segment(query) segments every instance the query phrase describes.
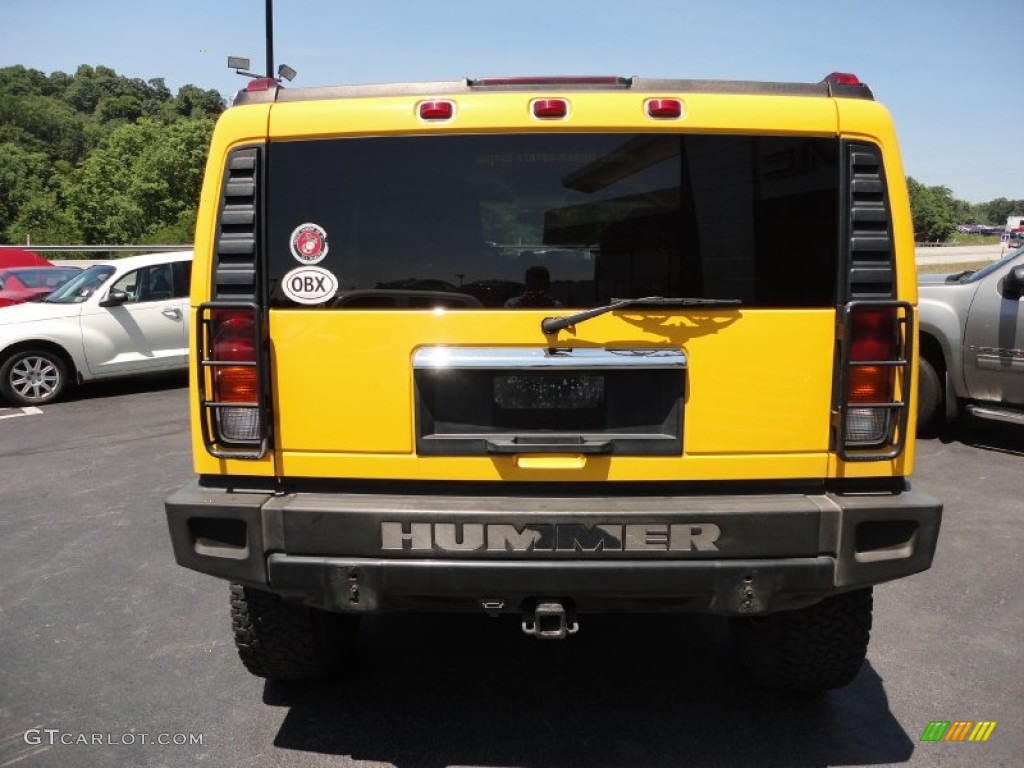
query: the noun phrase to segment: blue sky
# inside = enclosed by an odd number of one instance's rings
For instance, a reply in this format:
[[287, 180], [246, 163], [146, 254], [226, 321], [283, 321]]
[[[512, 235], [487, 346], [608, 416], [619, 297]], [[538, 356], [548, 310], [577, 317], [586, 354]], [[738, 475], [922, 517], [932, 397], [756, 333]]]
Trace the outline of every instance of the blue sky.
[[[451, 0], [356, 3], [339, 0], [274, 0], [274, 59], [300, 71], [294, 85], [457, 79], [466, 76], [521, 74], [601, 74], [810, 82], [832, 71], [852, 72], [868, 83], [894, 116], [907, 172], [923, 184], [948, 186], [958, 198], [977, 203], [998, 197], [1024, 199], [1024, 6], [1020, 0], [861, 0], [857, 2], [797, 0], [618, 1], [600, 0]], [[163, 78], [172, 90], [189, 83], [230, 94], [244, 83], [225, 66], [227, 55], [248, 56], [256, 69], [265, 67], [265, 0], [176, 0], [153, 3], [143, 0], [0, 0], [0, 66], [19, 64], [46, 72], [73, 72], [79, 64], [107, 65], [126, 77]]]

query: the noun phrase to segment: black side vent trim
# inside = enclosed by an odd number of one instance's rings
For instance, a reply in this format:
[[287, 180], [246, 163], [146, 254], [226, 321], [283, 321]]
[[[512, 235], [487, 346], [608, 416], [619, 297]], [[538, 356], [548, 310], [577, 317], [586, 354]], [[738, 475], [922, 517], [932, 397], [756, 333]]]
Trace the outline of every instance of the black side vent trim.
[[848, 215], [846, 231], [849, 252], [848, 300], [891, 300], [896, 298], [896, 288], [893, 241], [886, 182], [879, 148], [869, 144], [846, 144]]
[[257, 146], [234, 149], [229, 155], [221, 199], [216, 242], [212, 293], [215, 300], [259, 301], [257, 290], [259, 203], [260, 150]]

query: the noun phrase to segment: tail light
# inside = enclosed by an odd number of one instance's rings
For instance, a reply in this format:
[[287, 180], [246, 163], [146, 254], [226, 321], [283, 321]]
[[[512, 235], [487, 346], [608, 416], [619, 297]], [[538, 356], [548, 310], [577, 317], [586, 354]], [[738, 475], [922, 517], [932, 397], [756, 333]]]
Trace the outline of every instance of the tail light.
[[846, 309], [842, 324], [841, 398], [838, 411], [839, 435], [838, 453], [845, 460], [874, 460], [894, 457], [901, 452], [905, 438], [909, 406], [910, 378], [910, 345], [912, 341], [912, 308], [905, 302], [852, 302]]
[[255, 305], [225, 302], [212, 302], [199, 307], [197, 350], [199, 354], [198, 380], [202, 430], [207, 449], [213, 456], [237, 458], [259, 458], [266, 452], [267, 432], [263, 393], [262, 334], [259, 311]]

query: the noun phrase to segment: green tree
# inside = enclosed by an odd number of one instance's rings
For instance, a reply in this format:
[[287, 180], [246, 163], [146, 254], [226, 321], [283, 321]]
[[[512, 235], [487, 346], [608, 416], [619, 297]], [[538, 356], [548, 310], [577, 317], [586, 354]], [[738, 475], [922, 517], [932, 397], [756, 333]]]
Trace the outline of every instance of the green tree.
[[974, 224], [979, 222], [977, 207], [966, 201], [956, 199], [952, 199], [952, 214], [957, 224]]
[[16, 65], [0, 69], [0, 96], [13, 96], [36, 95], [44, 94], [48, 78], [44, 73], [38, 70], [28, 69], [20, 65]]
[[175, 97], [164, 106], [164, 114], [171, 118], [180, 117], [190, 117], [194, 118], [216, 116], [225, 108], [224, 100], [216, 90], [204, 90], [190, 84], [186, 84], [181, 87]]
[[956, 230], [957, 221], [954, 212], [954, 206], [951, 189], [941, 186], [924, 186], [911, 177], [907, 177], [907, 182], [915, 239], [919, 242], [943, 242]]
[[196, 204], [214, 119], [225, 107], [219, 93], [189, 84], [173, 94], [162, 79], [125, 78], [106, 66], [80, 65], [72, 76], [62, 72], [47, 74], [20, 66], [0, 67], [0, 240], [22, 243], [27, 235], [37, 242], [115, 242], [146, 241], [190, 242], [193, 236]]
[[1004, 197], [1000, 197], [980, 205], [984, 217], [987, 223], [995, 225], [1000, 225], [1004, 224], [1007, 218], [1012, 215], [1020, 215], [1024, 216], [1024, 200], [1010, 200]]
[[43, 142], [54, 159], [64, 159], [74, 162], [81, 158], [85, 150], [85, 137], [82, 118], [70, 107], [54, 97], [35, 94], [13, 95], [3, 94], [0, 98], [0, 125], [18, 127]]
[[82, 236], [77, 222], [74, 217], [60, 201], [60, 194], [55, 191], [47, 191], [30, 199], [18, 209], [17, 216], [9, 228], [11, 235], [7, 241], [14, 242], [30, 237], [33, 242], [52, 244], [73, 244], [81, 242]]
[[[182, 223], [182, 215], [195, 208], [213, 122], [208, 119], [181, 121], [167, 125], [148, 119], [121, 126], [113, 131], [105, 142], [94, 150], [75, 172], [67, 195], [86, 243], [139, 241], [161, 230]], [[190, 231], [184, 241], [192, 240]]]
[[103, 97], [97, 105], [95, 112], [96, 117], [102, 122], [108, 122], [118, 120], [134, 122], [144, 114], [142, 102], [134, 96], [122, 95]]
[[21, 209], [32, 201], [43, 199], [48, 200], [53, 191], [51, 181], [52, 170], [50, 160], [44, 152], [31, 150], [15, 143], [2, 143], [0, 147], [0, 239], [7, 242], [23, 242], [26, 234], [33, 234], [15, 226]]

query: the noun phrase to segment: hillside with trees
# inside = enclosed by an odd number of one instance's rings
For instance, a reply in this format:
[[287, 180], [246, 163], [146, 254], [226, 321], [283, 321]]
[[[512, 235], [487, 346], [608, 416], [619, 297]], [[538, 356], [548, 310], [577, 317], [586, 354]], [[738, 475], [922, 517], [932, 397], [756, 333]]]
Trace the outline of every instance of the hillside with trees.
[[57, 71], [49, 75], [19, 66], [0, 68], [0, 243], [49, 243], [191, 243], [195, 222], [195, 211], [209, 141], [216, 116], [226, 107], [220, 93], [186, 84], [173, 94], [160, 78], [145, 80], [122, 77], [108, 67], [81, 65], [73, 75]]

